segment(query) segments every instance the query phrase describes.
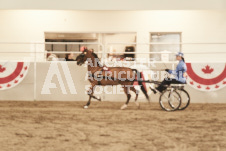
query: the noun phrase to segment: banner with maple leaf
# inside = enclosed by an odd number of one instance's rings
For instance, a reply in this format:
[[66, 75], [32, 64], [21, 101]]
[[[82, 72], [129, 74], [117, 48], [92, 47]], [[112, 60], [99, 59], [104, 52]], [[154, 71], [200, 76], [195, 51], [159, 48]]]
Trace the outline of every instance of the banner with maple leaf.
[[4, 90], [12, 88], [19, 84], [24, 78], [26, 75], [28, 71], [29, 65], [31, 63], [27, 62], [11, 62], [7, 61], [9, 62], [0, 62], [0, 90]]
[[226, 86], [226, 63], [186, 63], [187, 67], [187, 72], [188, 76], [187, 83], [194, 88], [199, 90], [202, 91], [213, 91], [218, 90]]

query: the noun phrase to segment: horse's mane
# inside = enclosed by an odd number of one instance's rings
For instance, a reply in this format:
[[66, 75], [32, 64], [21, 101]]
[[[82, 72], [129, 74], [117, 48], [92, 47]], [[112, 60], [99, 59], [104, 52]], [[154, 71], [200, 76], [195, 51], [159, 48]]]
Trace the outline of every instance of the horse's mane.
[[93, 55], [96, 60], [97, 58], [97, 64], [99, 67], [103, 67], [103, 66], [100, 61], [100, 59], [99, 59], [97, 54], [93, 52], [92, 51], [92, 55]]

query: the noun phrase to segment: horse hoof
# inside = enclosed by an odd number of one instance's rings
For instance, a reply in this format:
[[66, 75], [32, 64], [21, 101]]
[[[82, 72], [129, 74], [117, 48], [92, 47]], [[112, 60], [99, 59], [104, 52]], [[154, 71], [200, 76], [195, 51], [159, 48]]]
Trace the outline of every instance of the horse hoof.
[[88, 109], [88, 106], [86, 105], [85, 104], [84, 109]]
[[125, 103], [121, 108], [121, 110], [123, 110], [127, 108], [127, 105]]
[[101, 97], [98, 96], [97, 99], [99, 101], [101, 101]]

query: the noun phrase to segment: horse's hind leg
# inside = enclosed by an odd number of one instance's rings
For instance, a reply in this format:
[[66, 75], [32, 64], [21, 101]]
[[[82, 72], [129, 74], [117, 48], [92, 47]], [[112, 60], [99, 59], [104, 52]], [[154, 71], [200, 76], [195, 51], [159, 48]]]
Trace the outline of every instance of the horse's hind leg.
[[127, 100], [125, 104], [121, 107], [122, 110], [126, 108], [127, 108], [129, 102], [131, 97], [131, 94], [129, 93], [130, 87], [124, 87], [124, 91], [127, 96]]
[[136, 95], [135, 99], [135, 103], [139, 109], [140, 105], [139, 102], [137, 102], [139, 91], [137, 90], [133, 87], [132, 86], [130, 90], [134, 92]]

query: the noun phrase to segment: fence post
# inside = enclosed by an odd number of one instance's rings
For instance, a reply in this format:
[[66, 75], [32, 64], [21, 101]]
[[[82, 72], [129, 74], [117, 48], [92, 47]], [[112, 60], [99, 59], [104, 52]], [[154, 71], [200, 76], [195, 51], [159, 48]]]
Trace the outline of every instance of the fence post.
[[37, 60], [36, 56], [37, 54], [36, 49], [37, 45], [35, 42], [35, 48], [33, 54], [34, 52], [34, 63], [33, 61], [34, 65], [34, 100], [35, 102], [37, 98], [36, 97], [37, 84], [37, 80], [36, 75], [37, 77], [36, 72], [36, 64]]

